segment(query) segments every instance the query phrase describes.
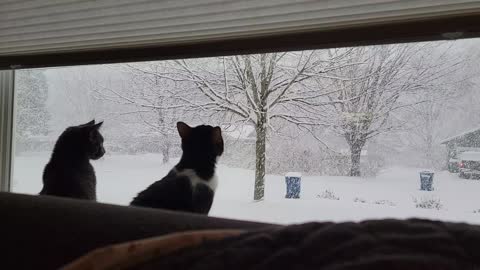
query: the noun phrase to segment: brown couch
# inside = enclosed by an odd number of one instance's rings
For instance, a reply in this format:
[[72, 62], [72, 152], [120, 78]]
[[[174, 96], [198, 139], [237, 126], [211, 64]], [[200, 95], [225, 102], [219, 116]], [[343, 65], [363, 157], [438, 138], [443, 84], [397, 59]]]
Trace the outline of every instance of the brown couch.
[[[114, 269], [120, 264], [136, 270], [173, 269], [303, 269], [348, 270], [369, 269], [449, 269], [453, 270], [480, 269], [480, 226], [465, 224], [414, 219], [408, 220], [378, 220], [355, 223], [310, 223], [288, 226], [283, 226], [219, 219], [202, 216], [140, 208], [116, 206], [90, 202], [56, 198], [0, 193], [0, 228], [2, 232], [0, 240], [0, 269], [56, 269], [76, 259], [67, 269]], [[98, 250], [85, 257], [79, 257], [94, 249], [117, 243], [123, 243]], [[218, 230], [214, 229], [242, 229], [238, 230]], [[150, 238], [148, 237], [167, 235], [163, 237]]]
[[0, 193], [0, 227], [1, 231], [0, 242], [0, 269], [55, 269], [96, 248], [111, 244], [187, 230], [230, 228], [255, 229], [271, 225], [214, 218], [203, 216], [141, 208], [119, 206], [76, 200], [44, 196], [35, 196], [6, 193]]

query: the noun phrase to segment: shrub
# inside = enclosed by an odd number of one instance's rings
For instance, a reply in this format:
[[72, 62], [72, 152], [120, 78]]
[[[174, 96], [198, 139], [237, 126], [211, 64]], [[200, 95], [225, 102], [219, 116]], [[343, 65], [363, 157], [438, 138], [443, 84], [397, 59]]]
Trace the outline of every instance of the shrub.
[[318, 198], [334, 200], [339, 200], [340, 198], [335, 195], [331, 190], [325, 190], [324, 192], [316, 196], [318, 197]]
[[353, 199], [354, 202], [359, 203], [366, 203], [367, 201], [366, 200], [362, 198], [357, 197]]
[[414, 198], [414, 203], [416, 208], [433, 209], [439, 210], [443, 208], [443, 206], [439, 198], [427, 197], [423, 197], [419, 199], [418, 198]]
[[385, 205], [391, 206], [395, 206], [396, 204], [394, 202], [387, 200], [378, 200], [374, 202], [374, 204]]

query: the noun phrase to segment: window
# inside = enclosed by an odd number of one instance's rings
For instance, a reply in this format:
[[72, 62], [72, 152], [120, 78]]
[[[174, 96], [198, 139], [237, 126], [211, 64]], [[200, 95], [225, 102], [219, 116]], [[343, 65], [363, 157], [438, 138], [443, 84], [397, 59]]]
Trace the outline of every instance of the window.
[[[193, 125], [205, 123], [222, 127], [226, 150], [218, 165], [219, 185], [210, 215], [230, 218], [285, 223], [319, 220], [339, 221], [391, 217], [424, 217], [480, 223], [480, 204], [477, 199], [480, 188], [480, 168], [480, 100], [478, 39], [443, 42], [430, 42], [235, 56], [104, 65], [22, 70], [16, 71], [16, 123], [13, 192], [37, 194], [41, 189], [42, 172], [57, 138], [66, 127], [84, 123], [93, 119], [105, 121], [102, 132], [105, 137], [106, 157], [92, 163], [96, 170], [98, 201], [126, 205], [137, 193], [165, 175], [178, 160], [181, 153], [174, 123], [181, 120]], [[286, 175], [301, 178], [300, 199], [287, 199]]]

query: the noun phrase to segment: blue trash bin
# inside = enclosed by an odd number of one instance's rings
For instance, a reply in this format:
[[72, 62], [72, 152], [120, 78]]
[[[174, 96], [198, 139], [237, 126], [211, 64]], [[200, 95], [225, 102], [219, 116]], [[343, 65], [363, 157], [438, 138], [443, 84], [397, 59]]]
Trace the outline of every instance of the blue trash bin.
[[286, 198], [292, 198], [296, 199], [300, 198], [301, 186], [301, 174], [297, 172], [290, 172], [285, 175], [286, 187]]
[[420, 189], [424, 191], [432, 191], [433, 189], [433, 181], [434, 173], [430, 171], [423, 171], [421, 172], [420, 173], [420, 177], [421, 187]]

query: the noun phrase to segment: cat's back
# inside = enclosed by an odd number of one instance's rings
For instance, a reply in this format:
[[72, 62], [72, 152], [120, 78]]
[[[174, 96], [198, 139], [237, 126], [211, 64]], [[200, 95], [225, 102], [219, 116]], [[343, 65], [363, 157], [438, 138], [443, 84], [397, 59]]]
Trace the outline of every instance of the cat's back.
[[48, 195], [74, 198], [79, 199], [96, 200], [96, 179], [95, 172], [92, 165], [88, 162], [79, 162], [74, 166], [65, 162], [54, 160], [50, 160], [48, 164], [45, 167], [43, 174], [43, 187], [39, 194], [44, 195]]
[[44, 170], [43, 175], [43, 188], [40, 193], [43, 195], [51, 195], [81, 199], [96, 200], [96, 178], [94, 169], [89, 160], [98, 160], [105, 154], [105, 150], [103, 146], [104, 139], [99, 130], [103, 122], [97, 123], [93, 120], [90, 122], [76, 126], [67, 127], [58, 138], [53, 149], [51, 157]]
[[160, 180], [153, 183], [146, 189], [138, 194], [132, 201], [130, 205], [171, 210], [190, 211], [192, 210], [192, 193], [193, 191], [191, 182], [189, 178], [185, 176], [179, 175], [173, 169], [169, 174]]

